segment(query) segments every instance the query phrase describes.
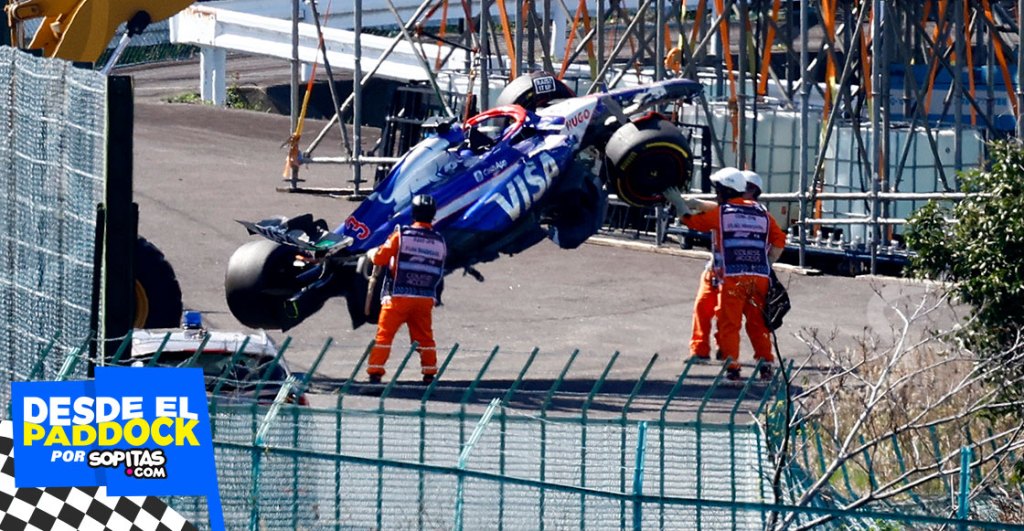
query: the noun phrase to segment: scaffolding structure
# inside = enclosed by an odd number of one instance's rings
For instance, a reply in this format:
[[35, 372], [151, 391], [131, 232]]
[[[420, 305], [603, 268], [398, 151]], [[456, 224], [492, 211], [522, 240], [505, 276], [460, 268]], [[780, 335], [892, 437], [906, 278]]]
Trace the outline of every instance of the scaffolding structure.
[[[331, 191], [363, 195], [373, 186], [361, 173], [362, 166], [388, 164], [402, 153], [362, 152], [358, 127], [352, 139], [342, 126], [342, 156], [317, 155], [327, 130], [345, 122], [362, 123], [363, 88], [398, 53], [411, 54], [423, 71], [406, 70], [406, 79], [421, 79], [428, 97], [435, 96], [433, 113], [462, 116], [489, 105], [508, 82], [525, 73], [540, 70], [554, 72], [582, 94], [673, 77], [699, 79], [705, 86], [705, 98], [697, 105], [675, 111], [680, 121], [706, 126], [712, 142], [712, 166], [733, 165], [758, 171], [768, 184], [764, 198], [799, 246], [802, 265], [807, 246], [868, 254], [874, 272], [877, 254], [906, 254], [900, 231], [909, 213], [927, 199], [959, 199], [957, 172], [984, 166], [986, 141], [1020, 134], [1024, 65], [1020, 18], [1024, 0], [673, 0], [578, 0], [486, 0], [454, 2], [447, 0], [356, 0], [349, 6], [333, 5], [329, 19], [315, 5], [292, 0], [293, 127], [299, 122], [300, 73], [305, 63], [321, 62], [335, 44], [331, 38], [321, 39], [312, 55], [298, 44], [302, 26], [326, 25], [351, 31], [349, 67], [356, 81], [349, 99], [335, 102], [339, 112], [306, 147], [294, 143], [285, 177], [288, 191], [302, 191], [299, 168], [308, 163], [346, 163], [355, 169], [351, 188]], [[386, 8], [395, 18], [389, 43], [370, 60], [362, 55], [362, 40], [379, 37], [363, 34], [362, 13], [379, 13]]]

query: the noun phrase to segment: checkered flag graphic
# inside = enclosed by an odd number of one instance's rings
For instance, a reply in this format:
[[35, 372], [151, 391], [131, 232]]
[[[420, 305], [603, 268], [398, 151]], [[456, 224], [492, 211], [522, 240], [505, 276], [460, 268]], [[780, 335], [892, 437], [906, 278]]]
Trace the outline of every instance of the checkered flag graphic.
[[70, 488], [16, 488], [14, 478], [13, 437], [13, 423], [4, 419], [0, 424], [0, 530], [55, 531], [195, 531], [196, 527], [156, 497], [133, 496], [106, 496], [106, 487]]

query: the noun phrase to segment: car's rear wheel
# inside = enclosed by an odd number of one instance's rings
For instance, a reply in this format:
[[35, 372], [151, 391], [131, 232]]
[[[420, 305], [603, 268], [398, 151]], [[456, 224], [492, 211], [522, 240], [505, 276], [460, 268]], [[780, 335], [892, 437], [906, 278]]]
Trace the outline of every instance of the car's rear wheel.
[[244, 325], [254, 328], [273, 329], [281, 329], [286, 327], [288, 320], [284, 312], [284, 303], [292, 295], [293, 289], [295, 250], [268, 240], [259, 240], [246, 243], [237, 249], [229, 259], [225, 280], [225, 289], [228, 306], [233, 315]]
[[665, 201], [662, 192], [671, 187], [688, 188], [691, 179], [693, 163], [686, 136], [670, 121], [657, 117], [650, 117], [622, 125], [609, 139], [606, 149], [610, 185], [619, 198], [634, 206], [651, 206]]
[[557, 100], [575, 97], [574, 91], [563, 82], [550, 73], [544, 72], [536, 72], [520, 76], [507, 85], [502, 91], [496, 102], [496, 106], [516, 104], [530, 110], [534, 110], [545, 107]]
[[182, 293], [173, 268], [159, 249], [145, 238], [139, 237], [136, 242], [134, 273], [135, 312], [133, 323], [134, 328], [170, 328], [179, 326], [183, 310]]

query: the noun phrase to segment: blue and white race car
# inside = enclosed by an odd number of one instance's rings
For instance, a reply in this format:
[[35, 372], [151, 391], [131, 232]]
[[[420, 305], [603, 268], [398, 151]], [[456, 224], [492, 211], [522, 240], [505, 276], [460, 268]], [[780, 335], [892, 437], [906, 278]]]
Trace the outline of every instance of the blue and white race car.
[[345, 296], [354, 326], [376, 321], [375, 296], [369, 279], [366, 252], [382, 244], [397, 225], [411, 223], [411, 199], [416, 194], [431, 194], [439, 206], [433, 227], [444, 235], [448, 247], [447, 272], [463, 269], [475, 274], [473, 265], [520, 252], [548, 238], [567, 250], [578, 246], [602, 227], [609, 193], [638, 206], [663, 202], [662, 192], [670, 186], [688, 187], [693, 167], [688, 138], [676, 124], [650, 109], [678, 102], [688, 102], [702, 95], [699, 83], [688, 80], [673, 80], [575, 98], [569, 89], [552, 75], [540, 73], [516, 79], [499, 97], [500, 105], [460, 123], [441, 119], [425, 126], [433, 132], [401, 158], [365, 201], [334, 230], [311, 215], [242, 223], [251, 232], [267, 239], [244, 244], [230, 258], [225, 283], [228, 306], [239, 322], [254, 328], [289, 329], [320, 309], [329, 297]]

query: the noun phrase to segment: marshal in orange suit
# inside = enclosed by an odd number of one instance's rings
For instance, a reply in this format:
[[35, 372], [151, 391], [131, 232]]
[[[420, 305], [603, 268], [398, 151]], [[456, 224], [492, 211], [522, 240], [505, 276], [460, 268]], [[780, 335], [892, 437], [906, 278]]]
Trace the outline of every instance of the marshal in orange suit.
[[[773, 360], [770, 330], [766, 327], [761, 313], [769, 285], [771, 265], [781, 254], [785, 245], [785, 233], [780, 229], [772, 216], [758, 202], [742, 197], [747, 191], [747, 177], [737, 168], [723, 168], [711, 176], [716, 192], [716, 205], [701, 212], [691, 214], [677, 190], [665, 195], [683, 214], [679, 220], [691, 229], [712, 233], [712, 264], [711, 273], [718, 282], [718, 297], [714, 312], [718, 327], [715, 337], [722, 357], [730, 360], [726, 378], [740, 380], [739, 350], [740, 332], [746, 315], [746, 329], [754, 349], [756, 358], [769, 362]], [[699, 344], [707, 339], [695, 337], [690, 342]], [[703, 352], [693, 352], [699, 356]]]
[[374, 266], [388, 268], [382, 293], [382, 304], [374, 346], [370, 354], [367, 371], [370, 383], [381, 383], [393, 339], [402, 324], [407, 324], [411, 341], [418, 343], [423, 381], [430, 384], [436, 373], [436, 348], [432, 328], [432, 312], [437, 295], [437, 291], [444, 274], [444, 263], [447, 251], [443, 237], [431, 225], [437, 210], [434, 199], [428, 195], [416, 195], [412, 202], [413, 225], [399, 226], [371, 258]]

